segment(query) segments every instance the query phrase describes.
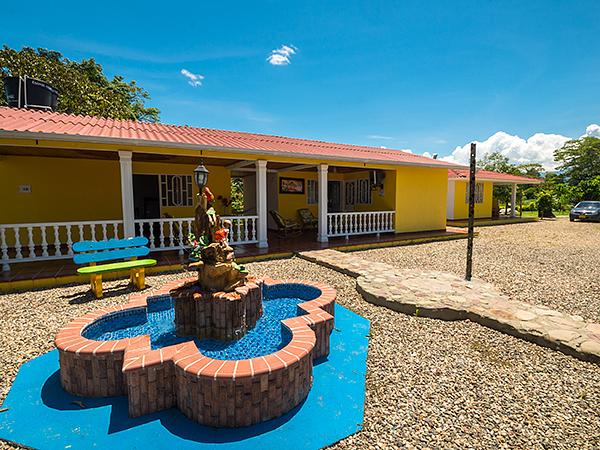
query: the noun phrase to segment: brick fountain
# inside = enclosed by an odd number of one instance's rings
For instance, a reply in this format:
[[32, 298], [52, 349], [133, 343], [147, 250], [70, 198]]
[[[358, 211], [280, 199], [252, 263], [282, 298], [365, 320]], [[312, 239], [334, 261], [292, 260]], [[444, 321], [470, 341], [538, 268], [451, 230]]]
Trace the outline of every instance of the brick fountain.
[[[135, 417], [174, 407], [191, 419], [205, 425], [220, 427], [234, 427], [247, 426], [281, 416], [301, 403], [311, 390], [313, 361], [329, 355], [329, 337], [333, 328], [335, 292], [330, 286], [303, 280], [283, 280], [259, 279], [249, 276], [246, 270], [235, 262], [233, 251], [228, 244], [229, 223], [222, 221], [211, 206], [212, 196], [208, 188], [203, 188], [201, 199], [195, 213], [194, 233], [190, 234], [191, 258], [190, 268], [197, 271], [198, 276], [171, 282], [152, 295], [132, 294], [127, 305], [97, 310], [71, 322], [56, 335], [55, 344], [59, 351], [61, 386], [73, 395], [95, 397], [127, 395], [130, 416]], [[245, 359], [217, 359], [204, 355], [192, 339], [210, 339], [233, 342], [241, 339], [254, 328], [263, 314], [263, 301], [266, 294], [271, 302], [281, 298], [293, 297], [299, 299], [296, 316], [280, 321], [288, 337], [273, 353]], [[156, 348], [149, 334], [98, 340], [93, 338], [113, 323], [132, 323], [142, 326], [151, 314], [160, 314], [174, 307], [175, 335], [190, 338], [182, 342]]]

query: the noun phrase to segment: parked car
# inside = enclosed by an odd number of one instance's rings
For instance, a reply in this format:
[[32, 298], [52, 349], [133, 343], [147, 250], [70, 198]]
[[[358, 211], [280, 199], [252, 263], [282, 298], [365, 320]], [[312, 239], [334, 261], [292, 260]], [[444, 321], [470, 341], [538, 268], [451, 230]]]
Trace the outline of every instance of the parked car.
[[600, 201], [583, 201], [578, 203], [575, 207], [571, 209], [570, 214], [570, 221], [574, 221], [575, 219], [582, 220], [596, 220], [600, 221]]

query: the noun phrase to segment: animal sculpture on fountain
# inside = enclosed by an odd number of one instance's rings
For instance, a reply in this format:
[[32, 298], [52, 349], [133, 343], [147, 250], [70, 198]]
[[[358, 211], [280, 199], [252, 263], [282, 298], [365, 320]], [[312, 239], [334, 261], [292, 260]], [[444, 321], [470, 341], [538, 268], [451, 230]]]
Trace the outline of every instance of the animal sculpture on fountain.
[[189, 241], [192, 248], [190, 255], [191, 263], [187, 266], [198, 271], [198, 284], [204, 290], [211, 292], [223, 291], [229, 292], [244, 284], [248, 275], [247, 270], [235, 262], [234, 252], [228, 242], [229, 235], [231, 228], [231, 222], [227, 220], [222, 220], [212, 205], [214, 197], [208, 187], [204, 187], [198, 205], [195, 210], [195, 218], [193, 232], [189, 236]]

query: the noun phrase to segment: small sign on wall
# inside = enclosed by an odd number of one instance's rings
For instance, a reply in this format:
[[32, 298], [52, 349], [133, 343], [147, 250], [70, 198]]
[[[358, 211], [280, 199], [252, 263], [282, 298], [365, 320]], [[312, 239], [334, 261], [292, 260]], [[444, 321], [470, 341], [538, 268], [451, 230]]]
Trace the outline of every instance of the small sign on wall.
[[28, 194], [32, 192], [31, 185], [25, 184], [23, 185], [19, 185], [19, 193], [23, 193]]

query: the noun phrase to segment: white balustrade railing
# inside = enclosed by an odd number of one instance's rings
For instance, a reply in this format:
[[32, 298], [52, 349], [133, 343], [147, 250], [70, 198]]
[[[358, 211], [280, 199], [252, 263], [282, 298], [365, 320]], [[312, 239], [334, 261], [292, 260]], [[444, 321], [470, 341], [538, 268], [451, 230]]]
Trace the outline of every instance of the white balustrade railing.
[[367, 212], [353, 212], [327, 213], [328, 229], [328, 236], [332, 237], [341, 236], [347, 237], [352, 235], [371, 234], [377, 234], [387, 232], [393, 232], [395, 229], [394, 225], [395, 211], [371, 211]]
[[[82, 240], [104, 240], [112, 238], [123, 238], [123, 220], [107, 220], [105, 221], [87, 221], [40, 223], [0, 224], [0, 260], [3, 271], [9, 271], [11, 263], [73, 258], [72, 244]], [[178, 250], [181, 255], [187, 246], [187, 237], [192, 228], [193, 218], [164, 218], [162, 219], [138, 219], [134, 220], [136, 236], [148, 236], [150, 251], [171, 250]], [[258, 216], [228, 216], [223, 218], [232, 222], [229, 239], [230, 245], [257, 243], [257, 226]]]
[[72, 244], [81, 240], [102, 240], [123, 237], [123, 220], [108, 220], [106, 221], [84, 221], [40, 223], [0, 224], [0, 259], [3, 271], [8, 271], [10, 267], [9, 262], [27, 262], [39, 260], [62, 259], [73, 258]]
[[[139, 219], [135, 220], [135, 227], [136, 235], [146, 236], [149, 240], [150, 251], [167, 250], [179, 250], [179, 254], [183, 254], [183, 250], [188, 246], [187, 239], [188, 235], [192, 230], [192, 225], [195, 218], [163, 218], [159, 219]], [[258, 216], [223, 216], [222, 219], [231, 221], [232, 225], [230, 230], [229, 241], [230, 245], [236, 245], [257, 243], [257, 226]]]

